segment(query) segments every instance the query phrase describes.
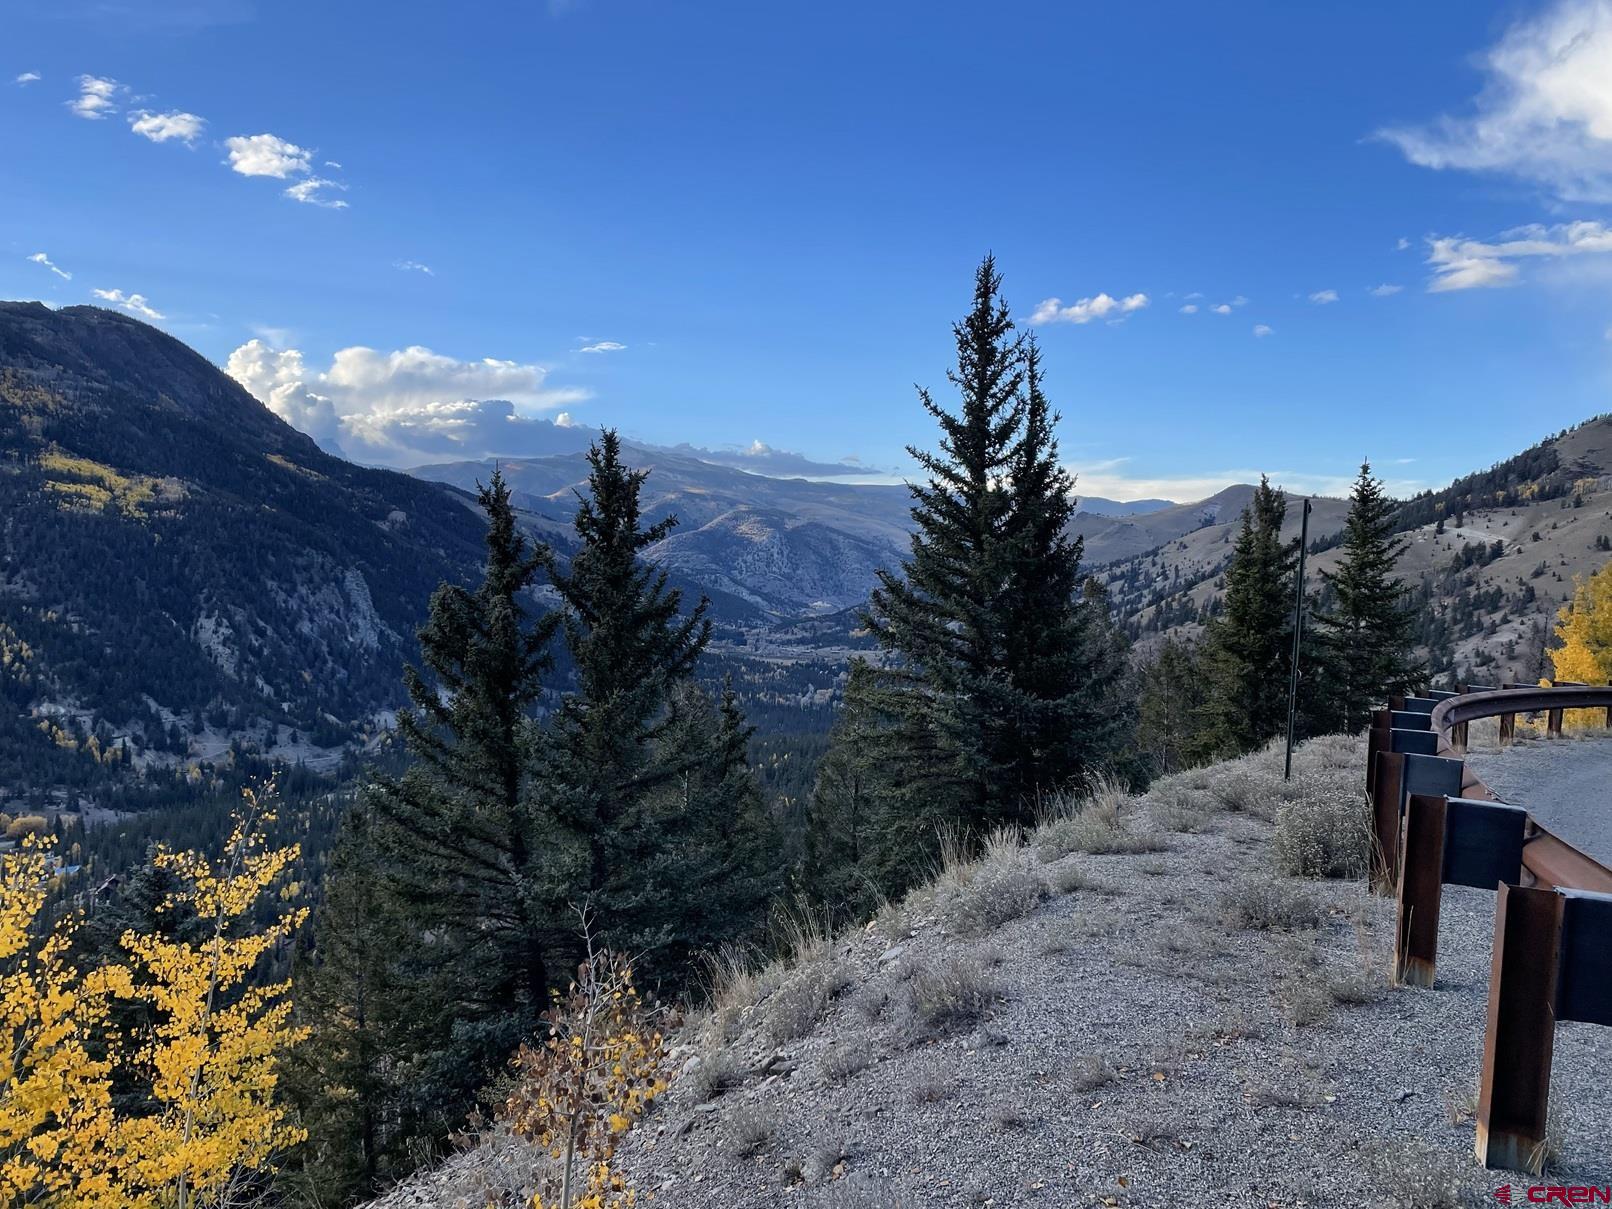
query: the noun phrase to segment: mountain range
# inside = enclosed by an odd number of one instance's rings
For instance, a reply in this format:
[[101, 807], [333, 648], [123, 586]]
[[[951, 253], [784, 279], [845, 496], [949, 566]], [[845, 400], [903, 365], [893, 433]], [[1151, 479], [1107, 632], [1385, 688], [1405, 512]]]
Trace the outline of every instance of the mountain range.
[[[472, 581], [480, 565], [482, 527], [471, 493], [492, 471], [489, 462], [439, 463], [406, 473], [356, 466], [316, 446], [206, 359], [157, 329], [106, 309], [0, 302], [0, 796], [43, 785], [88, 787], [130, 765], [173, 764], [219, 756], [235, 741], [294, 757], [334, 751], [387, 722], [431, 592], [441, 580]], [[675, 513], [680, 523], [650, 554], [689, 596], [707, 595], [719, 627], [712, 667], [733, 676], [753, 717], [786, 730], [806, 707], [822, 728], [849, 655], [868, 646], [857, 617], [880, 570], [898, 567], [910, 544], [909, 496], [904, 484], [762, 474], [729, 462], [762, 457], [629, 442], [627, 461], [650, 471], [643, 494], [648, 520]], [[1406, 501], [1399, 514], [1410, 548], [1403, 566], [1456, 659], [1498, 649], [1523, 673], [1540, 662], [1544, 611], [1560, 601], [1612, 531], [1612, 419], [1603, 417], [1443, 490]], [[1213, 607], [1237, 519], [1253, 488], [1235, 485], [1199, 503], [1084, 501], [1072, 524], [1122, 620], [1145, 645], [1166, 633], [1191, 633]], [[575, 547], [569, 524], [587, 471], [583, 449], [592, 429], [553, 426], [573, 446], [544, 456], [500, 461], [526, 525], [565, 558]], [[1346, 505], [1321, 498], [1312, 517], [1313, 567], [1327, 568]]]

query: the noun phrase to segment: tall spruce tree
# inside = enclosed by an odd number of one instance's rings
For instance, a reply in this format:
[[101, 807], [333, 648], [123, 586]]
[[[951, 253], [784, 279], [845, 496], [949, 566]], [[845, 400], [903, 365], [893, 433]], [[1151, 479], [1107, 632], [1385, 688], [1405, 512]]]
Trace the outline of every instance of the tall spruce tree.
[[525, 788], [523, 733], [539, 700], [558, 616], [530, 617], [522, 601], [548, 551], [532, 547], [517, 527], [508, 487], [497, 472], [478, 497], [488, 519], [486, 569], [478, 589], [443, 583], [434, 594], [419, 639], [425, 671], [406, 669], [406, 684], [413, 708], [399, 715], [398, 731], [413, 761], [401, 777], [377, 777], [367, 793], [386, 896], [407, 929], [407, 958], [398, 971], [397, 1010], [412, 1022], [417, 1049], [387, 1059], [407, 1065], [411, 1102], [405, 1114], [423, 1138], [436, 1143], [458, 1126], [518, 1043], [529, 1037], [548, 1001], [549, 984], [567, 971], [550, 958], [557, 938], [571, 931], [571, 920], [556, 917], [555, 901], [563, 902], [544, 848], [545, 826]]
[[1207, 627], [1204, 655], [1208, 676], [1208, 698], [1203, 708], [1204, 726], [1199, 735], [1196, 758], [1216, 758], [1250, 751], [1281, 731], [1286, 722], [1286, 695], [1291, 647], [1291, 616], [1297, 541], [1284, 542], [1281, 532], [1286, 510], [1286, 499], [1264, 476], [1242, 515], [1240, 529], [1227, 572], [1222, 612]]
[[1353, 734], [1369, 723], [1371, 711], [1390, 694], [1401, 693], [1413, 685], [1424, 669], [1413, 653], [1416, 618], [1405, 588], [1394, 576], [1395, 566], [1409, 543], [1394, 536], [1393, 504], [1365, 461], [1353, 486], [1339, 563], [1334, 571], [1322, 573], [1333, 603], [1314, 619], [1317, 641], [1322, 654], [1328, 724]]
[[1155, 773], [1169, 774], [1190, 766], [1200, 745], [1198, 739], [1207, 693], [1203, 660], [1197, 646], [1173, 637], [1166, 639], [1152, 662], [1143, 670], [1138, 703], [1137, 739], [1139, 748], [1149, 760]]
[[929, 763], [922, 799], [908, 798], [900, 832], [932, 832], [941, 825], [978, 831], [1017, 813], [1012, 794], [1018, 779], [1012, 766], [1014, 697], [1007, 676], [1013, 543], [1009, 536], [1011, 498], [1005, 480], [1019, 451], [1023, 414], [1024, 360], [992, 257], [987, 256], [976, 271], [971, 310], [953, 329], [958, 360], [946, 376], [960, 397], [955, 415], [920, 387], [920, 403], [941, 427], [939, 453], [908, 447], [927, 478], [910, 486], [914, 532], [900, 575], [881, 569], [865, 621], [898, 668], [877, 685], [880, 708], [931, 751], [913, 754]]
[[1013, 822], [1028, 822], [1038, 802], [1082, 781], [1111, 760], [1130, 732], [1133, 719], [1128, 696], [1119, 691], [1126, 665], [1126, 641], [1110, 623], [1107, 595], [1093, 582], [1082, 583], [1083, 540], [1067, 531], [1076, 507], [1074, 478], [1061, 466], [1054, 429], [1060, 419], [1044, 393], [1039, 350], [1032, 338], [1025, 346], [1023, 427], [1007, 473], [1009, 509], [1004, 529], [1007, 575], [1004, 671], [1009, 721], [1002, 763], [1006, 772], [1000, 786]]
[[310, 1031], [288, 1065], [289, 1092], [308, 1134], [299, 1155], [301, 1181], [318, 1190], [324, 1203], [343, 1205], [371, 1197], [410, 1170], [410, 1149], [437, 1124], [414, 1117], [416, 1101], [407, 1084], [411, 1058], [420, 1044], [434, 1044], [400, 1008], [403, 1002], [400, 965], [415, 939], [404, 905], [389, 900], [368, 806], [358, 802], [348, 814], [326, 870], [323, 900], [315, 915], [312, 946], [298, 955], [294, 971], [297, 1017]]
[[[537, 745], [541, 772], [532, 789], [566, 836], [573, 884], [595, 914], [598, 931], [614, 948], [642, 954], [655, 973], [667, 973], [666, 950], [676, 929], [669, 918], [680, 906], [666, 901], [660, 879], [645, 878], [667, 843], [651, 796], [696, 762], [688, 752], [673, 752], [663, 741], [672, 727], [674, 690], [689, 678], [712, 633], [704, 599], [684, 616], [681, 591], [668, 586], [668, 574], [642, 561], [643, 551], [663, 538], [677, 524], [675, 516], [644, 526], [639, 495], [648, 472], [625, 466], [617, 433], [607, 429], [589, 451], [590, 481], [573, 520], [581, 545], [565, 570], [549, 555], [548, 574], [561, 598], [564, 636], [576, 672], [576, 691], [566, 699]], [[683, 906], [702, 891], [701, 887], [684, 887]]]

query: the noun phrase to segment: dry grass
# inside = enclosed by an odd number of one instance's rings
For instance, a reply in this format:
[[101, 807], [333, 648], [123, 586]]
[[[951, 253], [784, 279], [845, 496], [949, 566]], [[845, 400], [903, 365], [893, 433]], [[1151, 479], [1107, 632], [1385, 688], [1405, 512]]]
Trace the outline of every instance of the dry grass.
[[873, 1064], [873, 1057], [866, 1046], [847, 1043], [834, 1045], [824, 1053], [822, 1067], [825, 1078], [834, 1084], [844, 1083]]
[[981, 936], [1034, 910], [1049, 894], [1048, 882], [1014, 832], [1005, 828], [989, 836], [979, 860], [965, 861], [955, 844], [943, 843], [943, 868], [936, 885], [935, 905], [949, 929], [966, 936]]
[[1166, 845], [1156, 835], [1133, 831], [1122, 816], [1133, 802], [1118, 781], [1100, 779], [1086, 797], [1059, 802], [1053, 814], [1036, 828], [1033, 837], [1034, 846], [1043, 860], [1049, 862], [1077, 852], [1095, 855], [1143, 853], [1162, 850]]
[[1341, 791], [1335, 784], [1335, 778], [1299, 777], [1292, 783], [1297, 793], [1278, 807], [1272, 853], [1279, 870], [1291, 876], [1323, 878], [1361, 878], [1369, 869], [1373, 840], [1369, 813], [1361, 793], [1353, 788]]
[[699, 1066], [688, 1075], [687, 1082], [697, 1103], [704, 1103], [715, 1099], [741, 1086], [746, 1074], [745, 1068], [739, 1060], [725, 1051], [718, 1049], [703, 1056]]
[[1070, 1085], [1077, 1094], [1088, 1094], [1117, 1081], [1118, 1073], [1101, 1055], [1083, 1055], [1075, 1059], [1070, 1072]]
[[773, 1116], [753, 1106], [745, 1106], [736, 1111], [726, 1124], [724, 1131], [724, 1147], [730, 1156], [736, 1159], [746, 1158], [757, 1154], [772, 1140], [777, 1131], [777, 1121]]

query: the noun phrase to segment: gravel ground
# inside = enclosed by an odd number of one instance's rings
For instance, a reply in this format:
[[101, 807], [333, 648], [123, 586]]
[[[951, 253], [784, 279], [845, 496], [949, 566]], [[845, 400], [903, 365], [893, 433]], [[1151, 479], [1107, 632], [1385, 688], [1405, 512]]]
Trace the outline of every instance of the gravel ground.
[[[754, 999], [687, 1027], [672, 1090], [625, 1139], [617, 1159], [645, 1203], [690, 1209], [797, 1206], [845, 1209], [946, 1206], [1436, 1206], [1491, 1203], [1499, 1185], [1533, 1180], [1476, 1166], [1471, 1122], [1484, 1024], [1494, 900], [1487, 892], [1446, 888], [1436, 989], [1393, 989], [1386, 978], [1393, 926], [1389, 905], [1355, 881], [1292, 880], [1271, 873], [1281, 755], [1268, 753], [1193, 774], [1173, 804], [1158, 792], [1122, 813], [1127, 830], [1162, 843], [1162, 851], [1022, 860], [1056, 885], [1076, 887], [981, 935], [955, 935], [957, 916], [939, 893], [922, 893], [789, 971], [773, 971], [749, 988]], [[1612, 1186], [1612, 1044], [1590, 1026], [1564, 1025], [1557, 1030], [1553, 1096], [1558, 1148], [1549, 1182]], [[391, 1194], [378, 1207], [482, 1205], [518, 1186], [531, 1158], [502, 1138]], [[977, 961], [991, 988], [983, 1020], [920, 1039], [901, 1008], [919, 984], [958, 958]], [[1305, 792], [1365, 811], [1358, 790], [1363, 744], [1327, 739], [1300, 752]], [[779, 1041], [777, 1024], [797, 985], [822, 978], [833, 996], [801, 1038]], [[739, 1085], [707, 1100], [699, 1068], [728, 1063]], [[1240, 926], [1259, 903], [1298, 926], [1287, 930]], [[1238, 808], [1204, 808], [1222, 795]]]
[[1525, 807], [1549, 829], [1602, 862], [1612, 864], [1612, 735], [1603, 732], [1570, 736], [1564, 740], [1525, 739], [1508, 748], [1488, 747], [1470, 752], [1467, 759], [1482, 780], [1504, 801]]

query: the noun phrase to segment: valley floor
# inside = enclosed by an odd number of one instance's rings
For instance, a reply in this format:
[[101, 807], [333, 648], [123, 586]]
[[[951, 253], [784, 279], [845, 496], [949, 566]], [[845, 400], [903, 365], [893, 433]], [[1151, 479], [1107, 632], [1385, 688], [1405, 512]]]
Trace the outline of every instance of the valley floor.
[[[1016, 852], [998, 849], [973, 868], [954, 869], [864, 929], [805, 949], [796, 963], [730, 984], [713, 1010], [686, 1028], [672, 1090], [626, 1138], [617, 1162], [639, 1188], [639, 1203], [687, 1209], [799, 1206], [839, 1209], [947, 1206], [1431, 1206], [1492, 1203], [1496, 1187], [1511, 1183], [1522, 1201], [1532, 1178], [1480, 1169], [1473, 1158], [1473, 1112], [1485, 1016], [1494, 895], [1446, 888], [1436, 990], [1393, 989], [1386, 976], [1392, 944], [1392, 907], [1356, 881], [1293, 880], [1273, 873], [1274, 817], [1282, 799], [1358, 801], [1363, 744], [1330, 738], [1304, 748], [1293, 788], [1282, 790], [1279, 750], [1171, 779], [1119, 809], [1117, 831], [1054, 823]], [[1552, 1184], [1612, 1185], [1612, 1046], [1605, 1031], [1563, 1024], [1556, 1036]], [[434, 1174], [399, 1189], [375, 1207], [515, 1204], [536, 1159], [523, 1145], [495, 1136]], [[1052, 895], [1025, 894], [1026, 876], [1044, 880]]]

